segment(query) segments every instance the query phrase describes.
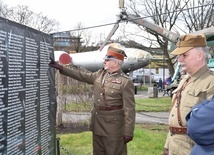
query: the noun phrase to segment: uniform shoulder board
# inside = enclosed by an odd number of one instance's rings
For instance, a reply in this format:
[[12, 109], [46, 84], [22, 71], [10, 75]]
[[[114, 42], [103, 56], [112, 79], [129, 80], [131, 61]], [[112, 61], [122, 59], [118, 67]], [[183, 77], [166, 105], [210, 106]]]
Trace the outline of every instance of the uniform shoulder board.
[[130, 77], [124, 73], [120, 73], [120, 75], [128, 79], [130, 79]]

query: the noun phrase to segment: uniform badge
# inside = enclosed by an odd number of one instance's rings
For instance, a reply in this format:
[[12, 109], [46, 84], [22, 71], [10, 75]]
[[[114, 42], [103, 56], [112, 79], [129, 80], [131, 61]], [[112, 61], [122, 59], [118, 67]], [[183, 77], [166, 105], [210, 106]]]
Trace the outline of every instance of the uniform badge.
[[115, 83], [120, 84], [122, 82], [117, 79], [114, 80], [112, 80], [112, 83]]

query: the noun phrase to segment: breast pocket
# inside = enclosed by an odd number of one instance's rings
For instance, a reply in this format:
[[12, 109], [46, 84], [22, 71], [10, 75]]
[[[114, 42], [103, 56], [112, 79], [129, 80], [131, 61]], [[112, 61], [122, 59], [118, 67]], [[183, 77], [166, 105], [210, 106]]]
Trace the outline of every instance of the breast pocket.
[[187, 92], [189, 96], [190, 96], [194, 98], [196, 97], [197, 98], [203, 100], [206, 98], [207, 90], [202, 90], [198, 89], [200, 90], [190, 90]]
[[121, 86], [120, 84], [110, 84], [106, 90], [106, 95], [108, 95], [112, 97], [113, 95], [115, 97], [120, 94]]
[[190, 90], [187, 92], [188, 96], [187, 102], [189, 102], [188, 107], [191, 108], [193, 108], [191, 107], [198, 103], [204, 100], [205, 98], [206, 100], [206, 96], [207, 92], [206, 90], [202, 90], [198, 89], [200, 90]]

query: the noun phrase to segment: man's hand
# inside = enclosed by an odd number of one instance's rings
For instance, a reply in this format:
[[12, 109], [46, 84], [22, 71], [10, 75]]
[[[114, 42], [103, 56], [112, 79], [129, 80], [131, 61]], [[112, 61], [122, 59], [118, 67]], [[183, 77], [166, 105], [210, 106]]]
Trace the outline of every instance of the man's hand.
[[125, 136], [123, 137], [124, 141], [124, 144], [126, 144], [132, 140], [134, 138], [131, 136]]
[[49, 64], [49, 66], [56, 68], [54, 69], [62, 70], [63, 68], [64, 67], [55, 61], [50, 57], [51, 61]]
[[168, 149], [164, 148], [163, 154], [161, 155], [168, 155], [169, 151], [168, 153]]

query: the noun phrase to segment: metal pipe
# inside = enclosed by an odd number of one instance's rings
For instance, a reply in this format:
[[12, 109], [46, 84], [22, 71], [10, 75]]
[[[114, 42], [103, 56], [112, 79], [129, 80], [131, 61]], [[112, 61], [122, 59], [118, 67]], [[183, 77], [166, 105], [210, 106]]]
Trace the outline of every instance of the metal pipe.
[[57, 155], [60, 155], [60, 138], [56, 138], [57, 144]]

